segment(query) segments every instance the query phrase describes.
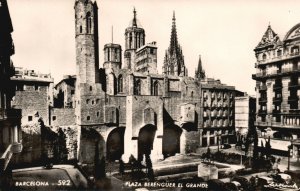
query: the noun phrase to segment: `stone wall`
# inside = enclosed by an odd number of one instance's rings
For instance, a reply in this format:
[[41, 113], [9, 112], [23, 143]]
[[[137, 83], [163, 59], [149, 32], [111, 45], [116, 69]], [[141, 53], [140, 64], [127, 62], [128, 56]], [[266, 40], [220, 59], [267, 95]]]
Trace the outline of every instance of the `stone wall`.
[[53, 126], [62, 126], [75, 125], [75, 109], [73, 108], [51, 108], [50, 113], [50, 125]]
[[48, 86], [44, 84], [44, 85], [40, 84], [36, 83], [38, 84], [26, 84], [24, 85], [24, 89], [21, 91], [16, 91], [15, 97], [13, 99], [12, 103], [12, 107], [16, 108], [17, 109], [22, 109], [22, 117], [21, 122], [22, 126], [28, 125], [32, 125], [34, 122], [34, 118], [42, 118], [46, 125], [47, 124], [48, 124], [49, 111], [48, 100]]

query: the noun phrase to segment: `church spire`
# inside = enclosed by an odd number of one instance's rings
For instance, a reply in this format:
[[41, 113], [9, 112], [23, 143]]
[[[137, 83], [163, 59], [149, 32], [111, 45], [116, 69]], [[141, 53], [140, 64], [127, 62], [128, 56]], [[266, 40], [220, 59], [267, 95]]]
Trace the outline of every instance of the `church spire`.
[[173, 11], [172, 24], [171, 35], [170, 40], [170, 44], [167, 50], [164, 60], [163, 69], [163, 73], [168, 75], [183, 76], [187, 76], [187, 70], [185, 67], [184, 62], [184, 58], [181, 47], [178, 42], [177, 35], [176, 24], [175, 11]]
[[195, 72], [195, 78], [200, 80], [205, 78], [206, 77], [205, 72], [205, 71], [202, 66], [201, 55], [199, 55], [198, 67], [196, 71]]
[[171, 32], [170, 47], [170, 52], [171, 54], [176, 51], [178, 44], [177, 34], [176, 25], [175, 11], [173, 11], [172, 26]]
[[137, 27], [136, 15], [136, 11], [134, 6], [133, 14], [134, 12], [134, 16], [132, 25], [133, 27]]

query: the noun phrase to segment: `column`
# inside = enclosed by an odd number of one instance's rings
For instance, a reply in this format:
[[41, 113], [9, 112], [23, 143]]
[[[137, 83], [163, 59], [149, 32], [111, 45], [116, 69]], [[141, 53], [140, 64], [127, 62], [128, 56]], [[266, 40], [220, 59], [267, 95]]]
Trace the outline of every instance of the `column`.
[[199, 132], [200, 136], [198, 137], [200, 138], [199, 142], [199, 146], [202, 147], [203, 136], [202, 138], [203, 129], [200, 129]]
[[186, 154], [186, 148], [185, 150], [186, 146], [186, 130], [184, 129], [182, 129], [182, 133], [180, 137], [180, 154]]
[[151, 152], [151, 156], [150, 156], [152, 161], [156, 161], [161, 160], [164, 158], [162, 151], [163, 145], [163, 103], [161, 103], [158, 110], [157, 115], [157, 130], [154, 139], [153, 146], [153, 150]]
[[207, 146], [210, 146], [210, 131], [207, 131]]
[[13, 140], [13, 143], [17, 143], [18, 141], [18, 127], [19, 126], [15, 125], [13, 131], [14, 129], [13, 138], [14, 136]]

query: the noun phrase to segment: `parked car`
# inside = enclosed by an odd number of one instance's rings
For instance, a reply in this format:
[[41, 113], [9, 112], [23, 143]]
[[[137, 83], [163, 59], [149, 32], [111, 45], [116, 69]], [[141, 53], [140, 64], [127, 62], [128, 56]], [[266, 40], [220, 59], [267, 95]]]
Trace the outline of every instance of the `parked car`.
[[231, 145], [229, 144], [223, 144], [222, 147], [222, 149], [227, 149], [231, 148]]
[[250, 183], [247, 179], [247, 178], [239, 176], [237, 176], [233, 178], [232, 181], [235, 181], [240, 183], [242, 188], [244, 189], [242, 190], [248, 190], [248, 189], [250, 185]]
[[274, 182], [273, 178], [266, 176], [262, 176], [258, 178], [258, 186], [262, 186], [263, 188], [264, 185], [268, 185], [272, 183], [273, 182]]
[[90, 179], [83, 175], [83, 173], [77, 168], [71, 165], [55, 165], [50, 167], [34, 167], [30, 168], [18, 169], [12, 171], [11, 190], [70, 190], [80, 190], [92, 188], [93, 183]]
[[211, 191], [217, 191], [224, 190], [224, 186], [226, 184], [220, 180], [216, 179], [212, 179], [207, 181], [208, 186], [208, 190]]
[[227, 191], [239, 191], [241, 187], [241, 184], [239, 182], [233, 181], [232, 182], [228, 182], [224, 184], [224, 190]]

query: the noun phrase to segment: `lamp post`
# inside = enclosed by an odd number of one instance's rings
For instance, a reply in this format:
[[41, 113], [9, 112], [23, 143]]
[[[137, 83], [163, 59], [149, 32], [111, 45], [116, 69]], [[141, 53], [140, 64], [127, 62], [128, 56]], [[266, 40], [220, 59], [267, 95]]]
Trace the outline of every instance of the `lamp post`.
[[218, 150], [219, 153], [220, 142], [219, 144], [220, 138], [220, 137], [222, 134], [218, 132], [216, 134], [217, 138]]

